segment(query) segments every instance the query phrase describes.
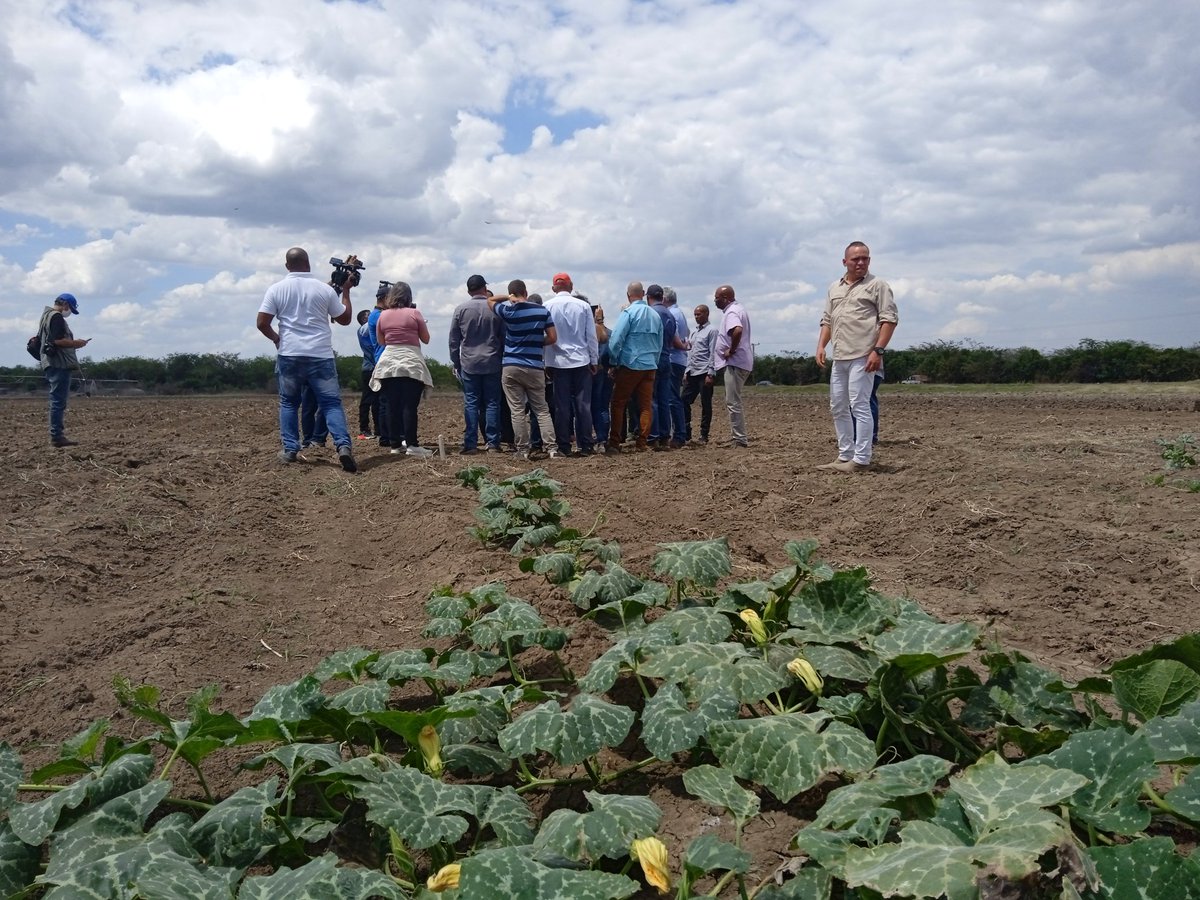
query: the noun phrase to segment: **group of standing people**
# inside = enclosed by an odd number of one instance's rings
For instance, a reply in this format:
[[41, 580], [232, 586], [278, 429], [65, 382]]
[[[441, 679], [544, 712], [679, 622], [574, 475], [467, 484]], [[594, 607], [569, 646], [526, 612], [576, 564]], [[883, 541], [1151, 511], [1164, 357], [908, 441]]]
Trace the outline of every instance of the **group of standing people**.
[[[506, 443], [526, 458], [678, 449], [710, 438], [713, 388], [718, 377], [723, 382], [731, 432], [729, 447], [749, 447], [742, 393], [754, 365], [750, 317], [730, 284], [719, 286], [712, 297], [720, 322], [712, 321], [707, 305], [696, 306], [692, 331], [672, 289], [630, 281], [618, 322], [609, 330], [601, 307], [575, 291], [571, 277], [562, 271], [552, 278], [553, 296], [543, 303], [521, 280], [510, 281], [503, 297], [492, 294], [483, 275], [471, 275], [466, 284], [468, 297], [452, 313], [449, 337], [450, 362], [463, 390], [465, 428], [461, 454], [478, 453], [481, 435], [487, 451], [502, 452]], [[329, 325], [351, 321], [350, 280], [344, 281], [340, 294], [311, 274], [307, 252], [293, 247], [285, 257], [289, 275], [268, 290], [258, 313], [258, 329], [278, 346], [281, 461], [294, 462], [300, 446], [296, 423], [302, 388], [312, 390], [345, 470], [357, 471], [338, 386]], [[875, 433], [871, 406], [885, 350], [899, 319], [890, 287], [869, 272], [870, 250], [857, 240], [845, 248], [845, 274], [828, 289], [815, 356], [822, 367], [832, 346], [830, 402], [838, 445], [838, 458], [820, 468], [849, 474], [869, 468]], [[432, 381], [421, 347], [431, 341], [428, 323], [414, 305], [411, 286], [403, 282], [381, 283], [375, 308], [359, 314], [364, 386], [359, 425], [365, 438], [373, 416], [378, 437], [392, 452], [424, 457], [432, 452], [419, 444], [417, 410]], [[692, 437], [692, 405], [701, 399], [700, 435]]]
[[[492, 295], [483, 276], [474, 274], [467, 282], [468, 298], [453, 312], [449, 337], [451, 363], [464, 391], [464, 436], [461, 454], [476, 454], [481, 428], [488, 451], [500, 452], [507, 437], [525, 458], [620, 452], [628, 434], [633, 434], [633, 451], [678, 449], [691, 441], [691, 406], [699, 396], [702, 408], [700, 441], [707, 442], [711, 425], [712, 386], [718, 370], [726, 380], [734, 446], [748, 446], [740, 390], [752, 368], [749, 318], [727, 284], [716, 291], [715, 302], [724, 315], [719, 327], [711, 324], [706, 305], [696, 308], [697, 331], [692, 335], [672, 289], [632, 282], [627, 289], [627, 303], [611, 331], [606, 325], [603, 309], [575, 291], [570, 275], [561, 272], [552, 277], [553, 296], [542, 303], [520, 279], [509, 282], [505, 296]], [[511, 422], [511, 437], [505, 435], [505, 422]]]

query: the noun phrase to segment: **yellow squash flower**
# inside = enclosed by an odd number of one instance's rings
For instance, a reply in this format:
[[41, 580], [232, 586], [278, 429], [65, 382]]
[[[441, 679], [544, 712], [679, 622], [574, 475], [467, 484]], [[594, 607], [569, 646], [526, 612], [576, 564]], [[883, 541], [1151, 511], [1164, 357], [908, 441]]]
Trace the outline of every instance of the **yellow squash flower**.
[[742, 610], [738, 615], [746, 625], [756, 643], [762, 645], [767, 643], [768, 637], [765, 625], [755, 610], [748, 608]]
[[639, 862], [647, 883], [654, 887], [662, 894], [668, 894], [671, 889], [667, 847], [656, 837], [633, 840], [630, 856]]
[[427, 880], [426, 885], [429, 890], [435, 892], [442, 892], [449, 889], [455, 889], [459, 887], [461, 866], [456, 862], [442, 867], [439, 871], [432, 875]]
[[443, 770], [443, 765], [440, 755], [440, 738], [435, 728], [431, 725], [426, 725], [421, 730], [418, 736], [418, 744], [425, 762], [426, 771], [433, 777], [440, 777]]
[[803, 683], [806, 688], [814, 695], [821, 696], [823, 689], [823, 680], [817, 671], [807, 659], [802, 656], [797, 656], [787, 664], [788, 671]]

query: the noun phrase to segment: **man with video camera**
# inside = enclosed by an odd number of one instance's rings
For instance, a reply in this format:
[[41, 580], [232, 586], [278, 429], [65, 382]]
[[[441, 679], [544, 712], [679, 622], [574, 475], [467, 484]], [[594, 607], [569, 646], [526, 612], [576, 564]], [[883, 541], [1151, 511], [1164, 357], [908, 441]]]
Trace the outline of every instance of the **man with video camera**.
[[[360, 280], [358, 270], [363, 268], [355, 256], [349, 256], [345, 262], [333, 260], [336, 276], [324, 284], [312, 273], [307, 252], [298, 246], [287, 250], [285, 261], [288, 276], [268, 288], [257, 315], [257, 327], [278, 349], [276, 370], [279, 384], [281, 450], [278, 458], [285, 463], [295, 463], [300, 446], [297, 417], [302, 387], [307, 386], [315, 393], [319, 409], [324, 413], [328, 430], [333, 437], [341, 467], [348, 472], [357, 471], [338, 381], [330, 322], [348, 326], [353, 316], [349, 290]], [[340, 297], [333, 287], [333, 283], [340, 284]], [[272, 325], [278, 320], [278, 332]]]

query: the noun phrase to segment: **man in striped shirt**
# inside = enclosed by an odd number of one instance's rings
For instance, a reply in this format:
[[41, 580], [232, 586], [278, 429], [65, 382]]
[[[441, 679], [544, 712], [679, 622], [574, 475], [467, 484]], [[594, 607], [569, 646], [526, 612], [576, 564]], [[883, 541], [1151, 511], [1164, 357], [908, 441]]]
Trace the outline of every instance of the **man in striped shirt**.
[[[518, 454], [527, 459], [543, 458], [546, 453], [529, 450], [529, 419], [525, 412], [526, 404], [537, 419], [542, 436], [553, 434], [545, 393], [544, 347], [555, 344], [557, 335], [549, 313], [543, 306], [529, 302], [527, 288], [523, 280], [512, 280], [508, 286], [508, 296], [488, 298], [491, 309], [506, 323], [502, 364], [502, 387], [511, 412]], [[551, 445], [549, 456], [557, 456], [557, 447]]]

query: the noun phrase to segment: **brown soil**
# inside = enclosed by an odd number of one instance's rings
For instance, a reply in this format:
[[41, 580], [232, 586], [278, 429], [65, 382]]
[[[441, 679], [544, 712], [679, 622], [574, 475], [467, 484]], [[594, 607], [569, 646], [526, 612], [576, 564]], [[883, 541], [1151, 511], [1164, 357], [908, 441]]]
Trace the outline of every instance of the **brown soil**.
[[[205, 683], [221, 685], [220, 706], [243, 716], [268, 687], [300, 677], [330, 652], [356, 646], [385, 650], [422, 645], [423, 603], [434, 586], [466, 589], [500, 578], [553, 622], [575, 628], [568, 658], [581, 671], [605, 639], [558, 592], [518, 570], [514, 559], [467, 536], [477, 495], [456, 482], [461, 417], [458, 395], [442, 393], [421, 406], [421, 433], [427, 444], [446, 434], [449, 458], [417, 461], [359, 441], [360, 474], [345, 475], [329, 450], [290, 467], [278, 463], [274, 397], [72, 399], [67, 424], [80, 447], [54, 451], [45, 445], [44, 401], [2, 400], [13, 436], [0, 452], [0, 485], [8, 518], [0, 551], [0, 738], [20, 749], [28, 766], [52, 759], [58, 742], [105, 716], [125, 735], [139, 729], [116, 705], [110, 683], [117, 674], [160, 686], [168, 709], [182, 717], [185, 697]], [[928, 387], [884, 392], [884, 436], [872, 474], [829, 475], [813, 467], [834, 458], [832, 429], [823, 393], [759, 388], [747, 393], [752, 449], [710, 447], [659, 454], [551, 460], [539, 464], [564, 484], [574, 523], [585, 530], [602, 514], [599, 535], [620, 541], [627, 567], [646, 574], [658, 542], [728, 535], [739, 581], [785, 566], [784, 541], [815, 537], [822, 557], [837, 566], [866, 565], [882, 592], [913, 597], [941, 617], [974, 621], [1000, 641], [1073, 678], [1153, 643], [1200, 629], [1200, 550], [1197, 494], [1149, 482], [1162, 468], [1155, 439], [1200, 431], [1195, 385], [1152, 389], [957, 393]], [[650, 789], [677, 848], [714, 823], [683, 801], [679, 781], [655, 779]], [[793, 812], [776, 806], [753, 823], [746, 840], [759, 848], [759, 877], [772, 868], [794, 830]], [[477, 457], [499, 478], [522, 471], [512, 457]], [[713, 434], [727, 432], [719, 409]]]

